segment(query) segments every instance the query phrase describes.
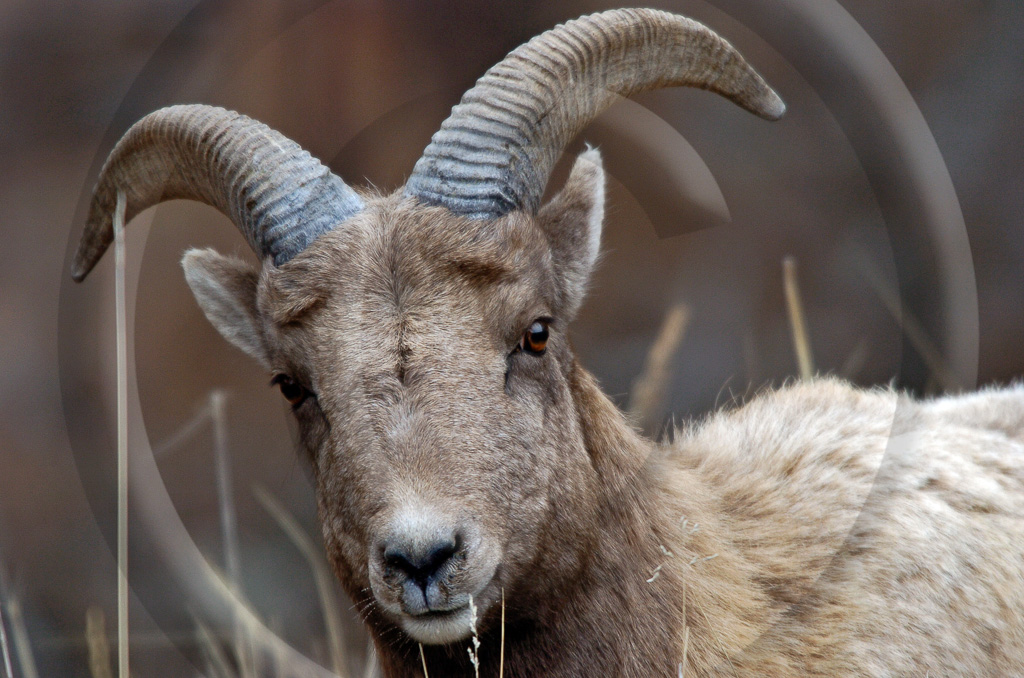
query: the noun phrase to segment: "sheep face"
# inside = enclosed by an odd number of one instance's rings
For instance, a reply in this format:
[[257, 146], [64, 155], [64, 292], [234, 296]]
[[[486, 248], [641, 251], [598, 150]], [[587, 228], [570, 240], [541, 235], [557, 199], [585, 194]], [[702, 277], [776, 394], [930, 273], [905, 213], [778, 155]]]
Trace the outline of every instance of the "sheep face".
[[401, 196], [366, 197], [367, 209], [320, 238], [299, 256], [278, 268], [268, 259], [260, 272], [210, 251], [192, 251], [185, 256], [186, 276], [204, 312], [224, 335], [259, 360], [274, 374], [297, 419], [302, 442], [312, 464], [327, 551], [342, 582], [374, 623], [395, 623], [419, 643], [446, 643], [471, 634], [471, 598], [483, 625], [505, 592], [521, 603], [556, 582], [530, 580], [532, 570], [573, 575], [586, 544], [585, 525], [595, 480], [574, 406], [568, 377], [575, 361], [564, 330], [577, 308], [598, 245], [604, 180], [596, 150], [580, 158], [565, 189], [534, 218], [518, 211], [491, 221], [465, 219]]

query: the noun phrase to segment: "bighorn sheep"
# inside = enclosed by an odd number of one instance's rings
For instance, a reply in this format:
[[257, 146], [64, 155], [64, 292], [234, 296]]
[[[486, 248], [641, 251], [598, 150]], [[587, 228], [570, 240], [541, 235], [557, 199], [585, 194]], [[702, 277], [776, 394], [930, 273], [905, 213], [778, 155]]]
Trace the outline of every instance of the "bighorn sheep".
[[76, 281], [86, 276], [112, 240], [112, 214], [119, 192], [126, 197], [126, 219], [163, 200], [188, 197], [217, 207], [230, 217], [263, 261], [260, 270], [210, 251], [188, 251], [183, 260], [186, 278], [205, 314], [226, 338], [265, 365], [292, 406], [311, 462], [328, 558], [373, 633], [386, 676], [421, 676], [420, 647], [431, 676], [472, 675], [466, 648], [475, 608], [481, 676], [499, 675], [499, 632], [504, 634], [504, 673], [509, 676], [881, 676], [1004, 676], [1024, 674], [1024, 390], [1017, 388], [918, 404], [887, 390], [862, 391], [828, 379], [790, 386], [680, 431], [674, 444], [658, 446], [639, 436], [575, 358], [566, 336], [599, 250], [605, 179], [597, 149], [580, 154], [562, 191], [542, 207], [541, 194], [563, 146], [616, 97], [655, 87], [687, 85], [712, 90], [768, 120], [782, 116], [784, 104], [726, 41], [692, 20], [653, 10], [616, 10], [569, 21], [514, 50], [469, 90], [430, 142], [403, 189], [389, 196], [354, 190], [282, 135], [237, 113], [206, 106], [174, 106], [148, 115], [125, 133], [102, 170], [73, 270]]

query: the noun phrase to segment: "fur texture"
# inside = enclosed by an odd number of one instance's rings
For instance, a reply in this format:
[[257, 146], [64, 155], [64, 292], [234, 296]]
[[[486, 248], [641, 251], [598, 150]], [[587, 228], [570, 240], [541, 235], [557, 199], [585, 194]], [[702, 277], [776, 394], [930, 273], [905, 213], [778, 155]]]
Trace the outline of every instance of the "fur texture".
[[[791, 385], [678, 432], [672, 445], [658, 446], [640, 437], [576, 361], [566, 335], [596, 257], [605, 182], [596, 150], [580, 159], [564, 190], [534, 218], [518, 211], [491, 222], [466, 219], [402, 196], [363, 196], [367, 208], [281, 267], [267, 260], [258, 273], [210, 252], [186, 255], [186, 276], [207, 316], [230, 340], [310, 393], [294, 409], [314, 474], [327, 556], [373, 633], [386, 677], [422, 676], [418, 642], [433, 676], [469, 675], [470, 598], [478, 611], [480, 676], [498, 676], [500, 600], [506, 598], [505, 676], [529, 676], [886, 676], [1009, 676], [1024, 671], [1024, 388], [917, 403], [886, 390], [862, 391], [831, 379]], [[389, 553], [395, 543], [414, 553], [454, 534], [450, 556], [420, 591]], [[549, 338], [543, 355], [523, 351], [519, 342], [535, 321], [549, 318]]]

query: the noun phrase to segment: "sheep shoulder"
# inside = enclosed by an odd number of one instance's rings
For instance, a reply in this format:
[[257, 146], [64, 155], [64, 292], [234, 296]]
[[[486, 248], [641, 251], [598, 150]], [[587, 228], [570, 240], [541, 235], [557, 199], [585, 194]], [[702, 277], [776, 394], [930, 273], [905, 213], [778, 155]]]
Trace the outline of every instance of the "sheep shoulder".
[[[700, 516], [701, 525], [693, 529], [694, 518], [682, 518], [685, 526], [667, 538], [692, 586], [716, 593], [703, 604], [736, 608], [755, 600], [762, 608], [741, 644], [723, 649], [734, 669], [778, 667], [778, 671], [809, 675], [901, 675], [905, 674], [1010, 675], [1024, 667], [1024, 387], [918, 402], [887, 389], [859, 390], [837, 380], [823, 379], [765, 393], [740, 408], [719, 413], [679, 433], [659, 462], [669, 506]], [[714, 617], [688, 609], [687, 623], [715, 627]], [[735, 637], [732, 629], [719, 628], [719, 638]], [[691, 497], [699, 497], [704, 510], [697, 511]]]

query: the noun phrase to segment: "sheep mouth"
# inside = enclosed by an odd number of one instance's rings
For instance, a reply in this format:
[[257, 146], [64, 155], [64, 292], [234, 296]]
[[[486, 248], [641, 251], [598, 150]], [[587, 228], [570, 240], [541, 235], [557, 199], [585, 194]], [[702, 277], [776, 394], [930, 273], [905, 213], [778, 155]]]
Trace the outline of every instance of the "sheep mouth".
[[468, 605], [456, 608], [443, 610], [428, 610], [419, 614], [406, 614], [411, 618], [419, 620], [445, 620], [456, 616], [463, 613], [468, 609]]
[[474, 619], [469, 606], [464, 606], [449, 610], [428, 611], [418, 615], [403, 614], [400, 619], [400, 623], [405, 633], [418, 642], [426, 644], [445, 644], [460, 641], [472, 635]]

